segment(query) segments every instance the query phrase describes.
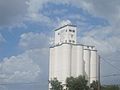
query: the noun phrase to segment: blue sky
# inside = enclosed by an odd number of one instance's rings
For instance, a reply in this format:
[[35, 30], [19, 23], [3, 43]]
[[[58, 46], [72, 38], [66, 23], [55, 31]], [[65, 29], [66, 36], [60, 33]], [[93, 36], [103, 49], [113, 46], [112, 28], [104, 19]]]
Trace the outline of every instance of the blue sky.
[[[117, 67], [118, 69], [112, 67], [107, 63], [102, 60], [101, 63], [101, 76], [113, 74], [119, 74], [120, 62], [119, 56], [120, 52], [120, 39], [119, 41], [120, 35], [120, 12], [119, 7], [120, 1], [118, 0], [114, 1], [110, 0], [63, 0], [65, 1], [57, 0], [10, 0], [12, 1], [4, 0], [0, 0], [0, 57], [0, 83], [7, 83], [7, 85], [0, 85], [1, 90], [19, 90], [34, 90], [47, 90], [48, 71], [49, 51], [49, 47], [54, 37], [54, 30], [62, 24], [68, 22], [66, 21], [70, 21], [77, 26], [78, 38], [78, 42], [84, 44], [90, 45], [94, 45], [98, 48], [99, 53], [103, 58]], [[109, 77], [101, 79], [102, 84], [112, 84], [110, 83], [118, 84], [120, 80], [119, 81], [120, 75], [115, 77]], [[30, 84], [23, 84], [25, 83], [29, 83], [31, 82], [37, 82]]]

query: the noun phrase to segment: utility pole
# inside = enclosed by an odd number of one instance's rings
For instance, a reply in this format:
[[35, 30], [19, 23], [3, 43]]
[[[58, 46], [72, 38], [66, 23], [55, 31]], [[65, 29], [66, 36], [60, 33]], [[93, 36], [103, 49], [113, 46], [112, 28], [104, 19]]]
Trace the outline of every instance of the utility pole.
[[98, 57], [98, 90], [102, 89], [101, 88], [100, 81], [100, 54]]

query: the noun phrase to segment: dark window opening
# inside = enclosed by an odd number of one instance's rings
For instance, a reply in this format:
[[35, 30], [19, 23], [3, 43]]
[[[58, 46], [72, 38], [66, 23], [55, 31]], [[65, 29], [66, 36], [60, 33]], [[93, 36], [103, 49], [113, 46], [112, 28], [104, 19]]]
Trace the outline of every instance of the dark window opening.
[[71, 32], [73, 30], [70, 29], [69, 31]]
[[72, 39], [73, 38], [73, 34], [71, 34]]

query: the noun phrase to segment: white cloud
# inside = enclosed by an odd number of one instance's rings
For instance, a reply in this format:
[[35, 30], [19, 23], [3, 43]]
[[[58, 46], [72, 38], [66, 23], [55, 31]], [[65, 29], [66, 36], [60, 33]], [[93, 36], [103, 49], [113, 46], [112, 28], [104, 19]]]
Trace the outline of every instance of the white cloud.
[[25, 33], [20, 36], [20, 40], [19, 44], [25, 51], [21, 54], [14, 56], [4, 58], [2, 62], [0, 64], [0, 72], [1, 70], [0, 77], [0, 81], [2, 78], [2, 82], [4, 83], [8, 82], [9, 83], [30, 82], [36, 82], [36, 81], [41, 83], [41, 85], [46, 85], [48, 78], [48, 59], [49, 53], [48, 49], [49, 41], [49, 37], [46, 35], [42, 33], [38, 33], [28, 32], [30, 33]]
[[47, 70], [46, 71], [47, 67], [48, 66], [44, 66], [46, 65], [48, 61], [47, 62], [48, 57], [47, 59], [48, 53], [47, 55], [48, 50], [46, 49], [33, 49], [35, 50], [30, 50], [26, 51], [23, 53], [16, 56], [12, 56], [8, 58], [4, 58], [3, 61], [0, 66], [1, 66], [0, 69], [1, 67], [0, 79], [3, 78], [3, 82], [5, 83], [8, 82], [12, 83], [11, 82], [13, 83], [18, 82], [32, 82], [37, 81], [45, 77], [44, 76], [43, 74], [46, 74]]
[[46, 23], [48, 25], [52, 23], [53, 23], [50, 19], [50, 18], [43, 15], [42, 14], [40, 11], [42, 9], [43, 5], [43, 4], [47, 3], [47, 0], [19, 0], [21, 1], [17, 0], [18, 1], [14, 0], [9, 1], [5, 0], [1, 0], [0, 3], [1, 8], [0, 9], [0, 26], [3, 27], [9, 26], [10, 27], [14, 27], [18, 26], [16, 27], [24, 26], [24, 23], [25, 21], [38, 22]]
[[87, 11], [93, 16], [102, 17], [108, 20], [111, 24], [116, 23], [120, 20], [120, 11], [119, 7], [120, 9], [119, 3], [120, 5], [120, 1], [118, 0], [113, 1], [111, 0], [75, 0], [73, 1], [71, 0], [72, 5], [76, 5], [78, 7], [83, 9]]
[[[47, 49], [49, 43], [49, 39], [48, 36], [42, 33], [36, 33], [28, 32], [30, 33], [25, 33], [21, 35], [20, 42], [20, 46], [26, 50], [26, 51], [21, 54], [14, 56], [4, 58], [0, 64], [0, 79], [2, 84], [2, 82], [4, 83], [8, 82], [12, 83], [21, 82], [32, 82], [36, 81], [40, 82], [44, 82], [40, 84], [44, 84], [48, 83], [43, 80], [47, 80], [48, 66], [48, 47]], [[0, 43], [4, 41], [4, 39], [0, 33]], [[40, 81], [38, 81], [39, 79]]]
[[65, 25], [70, 24], [71, 26], [72, 22], [69, 20], [61, 20], [63, 21], [59, 21], [59, 23], [58, 27], [61, 27]]
[[120, 50], [119, 46], [120, 44], [119, 37], [120, 39], [119, 33], [118, 35], [114, 34], [113, 33], [113, 29], [112, 31], [111, 27], [103, 27], [105, 28], [101, 28], [93, 30], [86, 32], [85, 32], [83, 37], [79, 37], [79, 42], [90, 45], [95, 45], [100, 52], [100, 54], [105, 55], [107, 54], [108, 55], [117, 51]]
[[26, 16], [27, 8], [28, 7], [26, 3], [28, 1], [26, 0], [19, 0], [21, 1], [17, 0], [9, 0], [11, 1], [5, 0], [0, 0], [0, 13], [1, 11], [0, 16], [0, 26], [17, 26], [15, 25], [19, 26], [21, 23], [22, 25], [22, 23]]
[[6, 26], [11, 25], [13, 26], [23, 24], [22, 22], [30, 20], [30, 21], [37, 22], [42, 22], [47, 24], [48, 25], [53, 25], [56, 23], [50, 17], [43, 15], [43, 13], [41, 11], [45, 5], [47, 5], [50, 1], [50, 3], [59, 4], [68, 4], [76, 7], [81, 8], [84, 10], [88, 11], [91, 15], [99, 17], [102, 17], [106, 19], [111, 23], [118, 23], [120, 18], [120, 5], [119, 7], [120, 1], [118, 0], [113, 1], [111, 0], [95, 0], [97, 1], [91, 0], [63, 0], [65, 1], [57, 0], [50, 0], [52, 1], [46, 0], [19, 0], [21, 1], [11, 0], [10, 2], [5, 0], [1, 0], [3, 1], [0, 1], [0, 7], [1, 5], [0, 12], [1, 12], [0, 15], [1, 20], [0, 23], [1, 26]]
[[0, 34], [0, 44], [4, 42], [5, 42], [5, 40], [1, 33]]
[[43, 33], [38, 33], [28, 32], [30, 33], [25, 33], [20, 36], [20, 39], [19, 46], [25, 49], [29, 49], [40, 48], [46, 48], [47, 47], [48, 49], [49, 45], [49, 42], [50, 40], [48, 36]]

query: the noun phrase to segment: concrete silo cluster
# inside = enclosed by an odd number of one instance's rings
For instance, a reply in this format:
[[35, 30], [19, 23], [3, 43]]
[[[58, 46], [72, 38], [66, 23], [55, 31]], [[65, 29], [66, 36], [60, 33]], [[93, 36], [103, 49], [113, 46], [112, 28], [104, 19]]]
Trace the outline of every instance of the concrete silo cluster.
[[80, 75], [84, 75], [88, 81], [88, 84], [92, 83], [92, 81], [95, 81], [99, 79], [99, 58], [97, 52], [97, 51], [94, 46], [85, 45], [81, 44], [78, 44], [76, 39], [77, 37], [77, 33], [76, 26], [71, 24], [67, 24], [55, 30], [55, 40], [54, 45], [50, 47], [50, 53], [49, 70], [49, 80], [56, 78], [64, 85], [66, 84], [66, 78], [71, 76], [76, 77]]

